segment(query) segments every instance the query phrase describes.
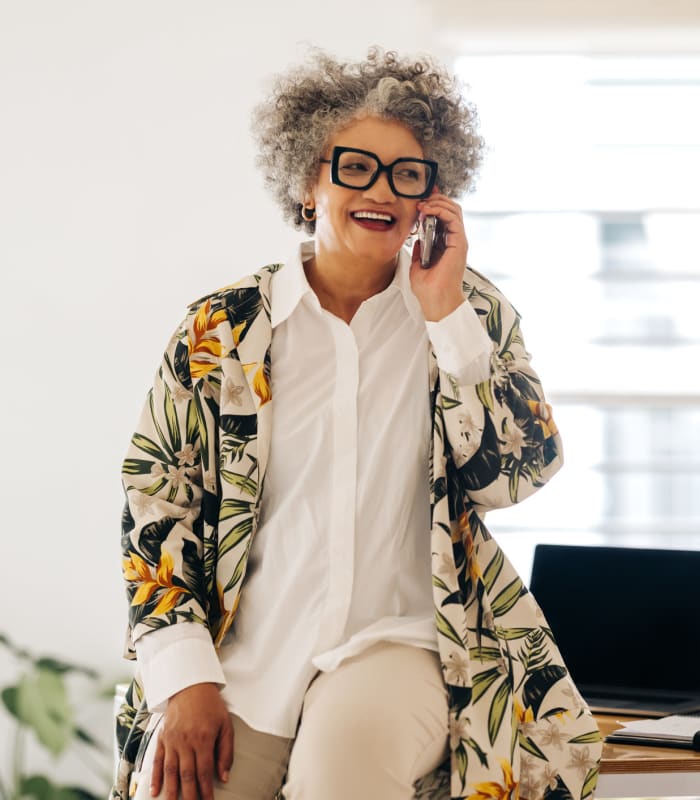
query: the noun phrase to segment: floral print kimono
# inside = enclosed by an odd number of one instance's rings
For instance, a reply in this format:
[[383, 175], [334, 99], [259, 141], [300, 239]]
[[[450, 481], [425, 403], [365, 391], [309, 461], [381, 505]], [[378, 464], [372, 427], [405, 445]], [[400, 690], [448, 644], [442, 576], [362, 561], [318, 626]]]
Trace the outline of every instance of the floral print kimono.
[[[592, 716], [575, 688], [539, 607], [483, 524], [483, 512], [518, 502], [542, 486], [561, 465], [560, 440], [523, 343], [518, 313], [487, 279], [467, 267], [462, 288], [493, 342], [491, 378], [478, 385], [461, 386], [431, 358], [433, 429], [430, 465], [433, 589], [439, 653], [448, 694], [450, 757], [441, 767], [416, 783], [416, 798], [439, 800], [583, 800], [594, 797], [602, 741]], [[167, 348], [124, 464], [123, 565], [130, 605], [128, 657], [134, 658], [133, 642], [148, 631], [191, 620], [207, 627], [219, 646], [235, 618], [257, 522], [270, 442], [272, 396], [270, 389], [270, 281], [278, 263], [193, 304]], [[120, 762], [112, 798], [127, 800], [152, 728], [137, 675], [116, 720]]]

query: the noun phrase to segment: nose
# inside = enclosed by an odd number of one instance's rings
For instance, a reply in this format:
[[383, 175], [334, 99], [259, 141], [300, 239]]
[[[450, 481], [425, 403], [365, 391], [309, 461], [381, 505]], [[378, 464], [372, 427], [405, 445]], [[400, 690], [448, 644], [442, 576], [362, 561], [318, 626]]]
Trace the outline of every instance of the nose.
[[364, 190], [364, 195], [369, 199], [379, 203], [386, 203], [393, 202], [396, 198], [388, 180], [388, 174], [385, 172], [381, 172], [376, 181], [368, 188]]

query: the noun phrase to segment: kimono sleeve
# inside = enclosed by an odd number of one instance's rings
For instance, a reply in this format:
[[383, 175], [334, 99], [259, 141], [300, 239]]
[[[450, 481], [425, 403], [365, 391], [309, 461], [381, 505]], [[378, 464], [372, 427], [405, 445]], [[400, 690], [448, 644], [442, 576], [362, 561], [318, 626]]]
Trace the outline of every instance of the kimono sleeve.
[[127, 638], [127, 657], [134, 657], [133, 644], [144, 633], [183, 621], [206, 623], [207, 613], [204, 588], [203, 543], [200, 521], [203, 493], [202, 483], [200, 417], [189, 368], [188, 353], [189, 317], [178, 327], [167, 347], [146, 400], [136, 431], [133, 435], [122, 467], [122, 481], [126, 496], [122, 520], [122, 565], [129, 605], [129, 634]]
[[489, 378], [478, 383], [468, 383], [441, 369], [439, 375], [439, 395], [447, 448], [459, 476], [459, 483], [478, 512], [509, 506], [524, 499], [546, 483], [562, 464], [561, 440], [537, 374], [532, 368], [522, 335], [519, 313], [493, 284], [474, 270], [467, 269], [464, 285], [465, 296], [477, 315], [491, 342]]

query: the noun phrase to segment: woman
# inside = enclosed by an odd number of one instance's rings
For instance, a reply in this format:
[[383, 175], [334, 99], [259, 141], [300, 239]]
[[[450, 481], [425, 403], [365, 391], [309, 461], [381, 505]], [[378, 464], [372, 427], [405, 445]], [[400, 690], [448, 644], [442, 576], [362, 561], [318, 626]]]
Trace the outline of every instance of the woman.
[[[481, 156], [475, 113], [449, 75], [427, 58], [410, 59], [373, 49], [364, 63], [341, 63], [323, 54], [278, 78], [272, 97], [255, 112], [264, 175], [288, 220], [315, 236], [283, 265], [272, 265], [195, 303], [169, 344], [125, 463], [124, 570], [130, 601], [129, 655], [137, 654], [140, 672], [117, 723], [123, 758], [114, 796], [269, 799], [280, 789], [287, 800], [323, 798], [496, 797], [590, 797], [595, 785], [600, 744], [595, 724], [571, 681], [536, 605], [483, 525], [483, 512], [520, 501], [541, 486], [562, 464], [559, 438], [522, 341], [517, 313], [489, 281], [466, 266], [467, 241], [457, 196], [470, 187]], [[424, 217], [436, 216], [444, 232], [429, 268], [421, 268], [419, 241], [410, 253], [403, 245]]]

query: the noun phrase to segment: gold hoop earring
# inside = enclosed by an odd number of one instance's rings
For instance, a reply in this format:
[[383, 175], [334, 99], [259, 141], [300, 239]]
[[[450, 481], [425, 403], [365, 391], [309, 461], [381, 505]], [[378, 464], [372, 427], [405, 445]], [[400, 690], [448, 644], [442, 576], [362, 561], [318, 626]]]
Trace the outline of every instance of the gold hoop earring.
[[314, 207], [310, 208], [302, 204], [301, 211], [301, 215], [304, 221], [308, 222], [312, 222], [316, 220], [316, 212]]

